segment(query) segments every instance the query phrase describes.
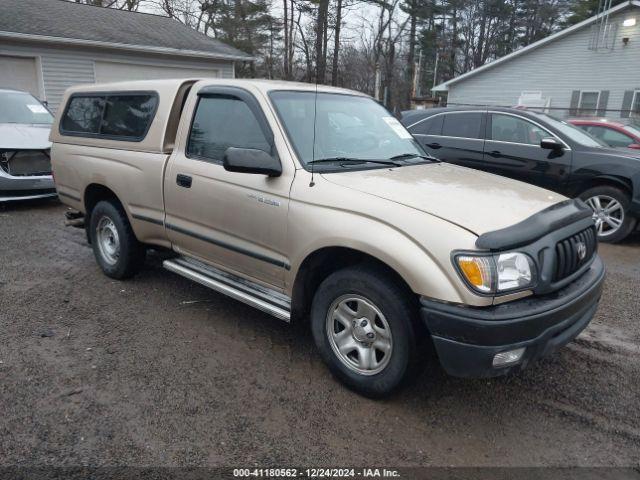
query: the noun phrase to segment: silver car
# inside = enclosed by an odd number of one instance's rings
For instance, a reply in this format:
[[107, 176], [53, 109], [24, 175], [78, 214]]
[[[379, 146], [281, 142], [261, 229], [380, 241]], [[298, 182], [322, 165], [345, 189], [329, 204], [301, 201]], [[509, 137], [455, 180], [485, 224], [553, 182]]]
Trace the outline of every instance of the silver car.
[[38, 100], [29, 93], [14, 90], [0, 89], [0, 202], [57, 196], [51, 172], [50, 151], [51, 144], [48, 139], [53, 118], [48, 109]]

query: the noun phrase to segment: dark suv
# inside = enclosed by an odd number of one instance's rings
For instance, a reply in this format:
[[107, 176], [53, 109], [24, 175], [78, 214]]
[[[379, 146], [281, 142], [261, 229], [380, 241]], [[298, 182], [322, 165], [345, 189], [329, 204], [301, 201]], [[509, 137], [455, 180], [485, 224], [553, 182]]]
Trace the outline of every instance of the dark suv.
[[443, 161], [473, 168], [523, 181], [572, 197], [581, 197], [593, 210], [600, 240], [606, 242], [622, 241], [635, 227], [640, 213], [640, 153], [631, 149], [613, 149], [594, 137], [568, 123], [545, 114], [510, 108], [470, 108], [438, 108], [404, 112], [401, 121], [429, 153]]

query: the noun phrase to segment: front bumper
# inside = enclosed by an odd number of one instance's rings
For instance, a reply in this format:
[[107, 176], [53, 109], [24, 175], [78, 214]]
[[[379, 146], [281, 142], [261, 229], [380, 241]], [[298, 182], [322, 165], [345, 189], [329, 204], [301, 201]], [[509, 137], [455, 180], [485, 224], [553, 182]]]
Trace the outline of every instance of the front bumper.
[[[524, 368], [531, 362], [552, 352], [574, 339], [588, 324], [595, 313], [603, 287], [605, 272], [602, 260], [597, 255], [589, 269], [577, 279], [560, 290], [543, 296], [536, 296], [490, 307], [468, 307], [446, 304], [423, 298], [421, 300], [421, 316], [432, 336], [441, 365], [448, 374], [460, 377], [489, 377], [501, 375]], [[525, 347], [524, 355], [517, 363], [497, 368], [492, 365], [494, 356], [498, 353], [517, 349]]]
[[57, 195], [52, 175], [30, 176], [12, 176], [6, 173], [0, 167], [0, 202], [50, 197], [54, 197]]

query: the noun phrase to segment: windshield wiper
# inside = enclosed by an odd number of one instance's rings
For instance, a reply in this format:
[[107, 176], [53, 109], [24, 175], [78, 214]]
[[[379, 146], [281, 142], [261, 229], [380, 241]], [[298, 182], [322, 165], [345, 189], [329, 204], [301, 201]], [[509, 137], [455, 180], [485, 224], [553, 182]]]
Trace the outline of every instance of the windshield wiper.
[[397, 160], [413, 158], [420, 158], [426, 160], [437, 162], [438, 161], [440, 161], [434, 157], [420, 154], [412, 153], [405, 153], [393, 156], [388, 160]]
[[400, 166], [400, 164], [396, 162], [392, 161], [392, 159], [386, 160], [368, 159], [364, 159], [344, 157], [334, 157], [328, 158], [318, 159], [307, 162], [307, 164], [326, 163], [337, 163], [341, 162], [360, 163], [374, 163], [379, 164], [396, 166]]

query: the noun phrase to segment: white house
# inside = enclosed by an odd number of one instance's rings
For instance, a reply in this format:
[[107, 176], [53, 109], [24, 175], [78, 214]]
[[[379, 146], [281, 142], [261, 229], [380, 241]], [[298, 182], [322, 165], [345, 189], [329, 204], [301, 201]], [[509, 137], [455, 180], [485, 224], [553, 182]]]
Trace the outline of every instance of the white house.
[[434, 87], [433, 92], [448, 92], [448, 105], [494, 105], [509, 106], [522, 105], [544, 107], [559, 116], [594, 115], [623, 118], [640, 115], [640, 0], [629, 0], [611, 9], [512, 53]]
[[247, 54], [163, 16], [96, 7], [62, 0], [0, 0], [0, 88], [12, 88], [29, 91], [39, 98], [48, 102], [53, 111], [57, 108], [63, 93], [69, 86], [82, 83], [98, 83], [124, 80], [187, 77], [218, 77], [229, 78], [234, 76], [234, 62], [252, 60]]

